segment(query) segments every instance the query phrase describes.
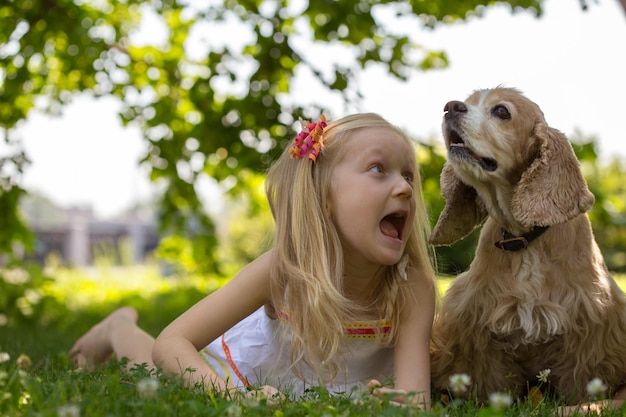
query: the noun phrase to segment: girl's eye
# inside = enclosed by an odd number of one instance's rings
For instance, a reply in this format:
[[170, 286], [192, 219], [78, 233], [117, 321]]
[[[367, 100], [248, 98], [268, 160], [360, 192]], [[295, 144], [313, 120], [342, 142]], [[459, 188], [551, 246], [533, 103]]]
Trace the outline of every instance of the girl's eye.
[[379, 165], [373, 165], [369, 170], [373, 172], [380, 173], [384, 172], [383, 171], [382, 167]]
[[404, 173], [403, 176], [406, 181], [410, 184], [413, 184], [414, 182], [414, 178], [413, 174], [409, 173]]

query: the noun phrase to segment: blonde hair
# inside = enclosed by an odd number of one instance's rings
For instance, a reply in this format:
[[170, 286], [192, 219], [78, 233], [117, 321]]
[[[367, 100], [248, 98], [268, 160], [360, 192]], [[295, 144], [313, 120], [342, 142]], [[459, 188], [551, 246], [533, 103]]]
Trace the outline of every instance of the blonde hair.
[[[275, 255], [271, 273], [271, 282], [273, 305], [276, 310], [288, 312], [288, 321], [291, 332], [291, 358], [297, 373], [299, 363], [303, 362], [311, 369], [324, 369], [332, 379], [338, 368], [335, 358], [340, 351], [340, 344], [345, 323], [365, 318], [388, 319], [391, 323], [391, 335], [377, 337], [382, 346], [393, 346], [405, 304], [416, 300], [409, 299], [406, 282], [400, 276], [395, 266], [385, 266], [384, 277], [372, 292], [376, 299], [371, 306], [362, 306], [346, 297], [343, 291], [343, 249], [338, 232], [331, 219], [329, 208], [331, 177], [336, 166], [356, 144], [359, 129], [386, 128], [396, 132], [412, 146], [412, 142], [404, 132], [376, 114], [368, 113], [348, 116], [329, 124], [322, 133], [323, 146], [315, 164], [307, 158], [295, 159], [286, 150], [269, 170], [266, 180], [266, 192], [276, 227], [274, 247]], [[434, 281], [434, 274], [426, 238], [430, 232], [428, 216], [422, 196], [421, 183], [416, 161], [414, 188], [416, 204], [415, 220], [404, 252], [409, 258], [409, 268], [417, 270], [419, 278]]]

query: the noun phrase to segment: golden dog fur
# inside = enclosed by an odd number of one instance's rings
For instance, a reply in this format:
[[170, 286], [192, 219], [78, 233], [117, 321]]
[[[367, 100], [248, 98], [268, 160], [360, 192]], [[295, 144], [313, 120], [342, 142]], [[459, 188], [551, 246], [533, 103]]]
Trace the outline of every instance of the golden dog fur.
[[[612, 393], [626, 381], [626, 299], [608, 272], [593, 235], [587, 213], [595, 201], [587, 186], [570, 143], [562, 133], [548, 126], [539, 107], [514, 89], [498, 88], [474, 92], [465, 102], [456, 101], [446, 104], [443, 128], [449, 158], [441, 175], [441, 186], [446, 205], [430, 237], [433, 245], [449, 245], [464, 237], [484, 221], [474, 259], [468, 270], [457, 277], [443, 299], [434, 327], [432, 342], [432, 381], [436, 389], [449, 389], [449, 377], [454, 374], [468, 374], [473, 382], [468, 395], [484, 401], [493, 391], [523, 395], [527, 388], [536, 385], [539, 371], [550, 368], [549, 383], [566, 402], [573, 404], [587, 399], [586, 385], [594, 378], [599, 377]], [[537, 226], [550, 226], [522, 250], [504, 251], [493, 244], [503, 239], [502, 228], [516, 236], [523, 235]]]

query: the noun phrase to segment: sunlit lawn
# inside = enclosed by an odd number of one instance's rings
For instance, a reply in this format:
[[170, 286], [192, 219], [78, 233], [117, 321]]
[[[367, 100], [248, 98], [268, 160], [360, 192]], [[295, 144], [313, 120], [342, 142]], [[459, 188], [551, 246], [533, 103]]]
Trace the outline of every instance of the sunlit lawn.
[[[222, 284], [221, 279], [204, 277], [174, 278], [162, 278], [157, 266], [139, 266], [122, 268], [60, 269], [45, 272], [53, 279], [44, 283], [42, 287], [40, 305], [34, 305], [36, 320], [21, 320], [19, 329], [11, 329], [9, 338], [0, 338], [0, 348], [16, 344], [31, 351], [44, 353], [49, 347], [45, 343], [37, 342], [40, 337], [39, 333], [53, 328], [56, 332], [48, 337], [59, 338], [53, 347], [61, 349], [70, 346], [74, 339], [103, 317], [114, 308], [121, 305], [131, 305], [139, 311], [141, 325], [152, 334], [156, 334], [170, 321], [196, 301]], [[31, 334], [20, 330], [32, 327], [44, 327]], [[9, 329], [0, 328], [0, 336]], [[19, 334], [19, 338], [13, 336]]]
[[[103, 268], [79, 270], [58, 269], [50, 272], [54, 279], [43, 285], [40, 303], [46, 304], [37, 309], [38, 320], [25, 319], [16, 326], [0, 326], [0, 416], [53, 416], [198, 415], [258, 416], [263, 415], [282, 416], [295, 415], [327, 416], [370, 415], [414, 415], [411, 411], [350, 394], [339, 398], [331, 398], [322, 390], [313, 391], [297, 402], [283, 402], [277, 407], [271, 407], [263, 400], [259, 401], [208, 395], [197, 390], [182, 389], [177, 381], [172, 381], [161, 375], [157, 379], [157, 393], [145, 393], [141, 384], [147, 384], [147, 373], [144, 369], [126, 373], [118, 372], [116, 364], [112, 364], [93, 374], [76, 372], [68, 361], [67, 352], [74, 340], [115, 307], [128, 304], [133, 306], [140, 312], [140, 325], [154, 336], [168, 323], [192, 304], [224, 283], [226, 279], [213, 277], [163, 278], [155, 265], [126, 268]], [[506, 411], [506, 415], [554, 415], [555, 405], [547, 403], [538, 407], [525, 403], [521, 403]], [[453, 415], [465, 416], [476, 415], [479, 410], [474, 404], [454, 403], [447, 406], [440, 406], [431, 414], [440, 416]], [[17, 358], [24, 354], [33, 362], [28, 370], [19, 368]], [[442, 277], [439, 282], [440, 293], [444, 293], [453, 279]], [[482, 416], [504, 414], [488, 408], [480, 410]], [[626, 274], [615, 277], [622, 288], [626, 288]], [[2, 353], [7, 353], [10, 359], [2, 361]]]

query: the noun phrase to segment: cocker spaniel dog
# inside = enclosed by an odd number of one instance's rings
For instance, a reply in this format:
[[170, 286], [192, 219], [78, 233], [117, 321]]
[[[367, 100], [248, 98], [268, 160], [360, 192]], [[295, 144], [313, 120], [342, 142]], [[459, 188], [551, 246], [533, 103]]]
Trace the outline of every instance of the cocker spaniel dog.
[[467, 393], [471, 397], [484, 401], [492, 392], [506, 392], [523, 396], [527, 389], [537, 384], [537, 374], [550, 368], [549, 384], [570, 405], [587, 399], [587, 384], [597, 377], [613, 392], [626, 381], [626, 298], [609, 274], [593, 235], [587, 212], [595, 201], [587, 186], [570, 143], [562, 133], [548, 126], [539, 107], [515, 89], [499, 88], [474, 92], [466, 101], [450, 101], [444, 107], [443, 130], [448, 158], [441, 175], [441, 188], [446, 204], [430, 237], [433, 245], [449, 245], [462, 238], [483, 223], [475, 257], [468, 270], [457, 277], [443, 298], [432, 336], [432, 380], [435, 388], [448, 390], [450, 375], [465, 374], [471, 377], [472, 384]]

